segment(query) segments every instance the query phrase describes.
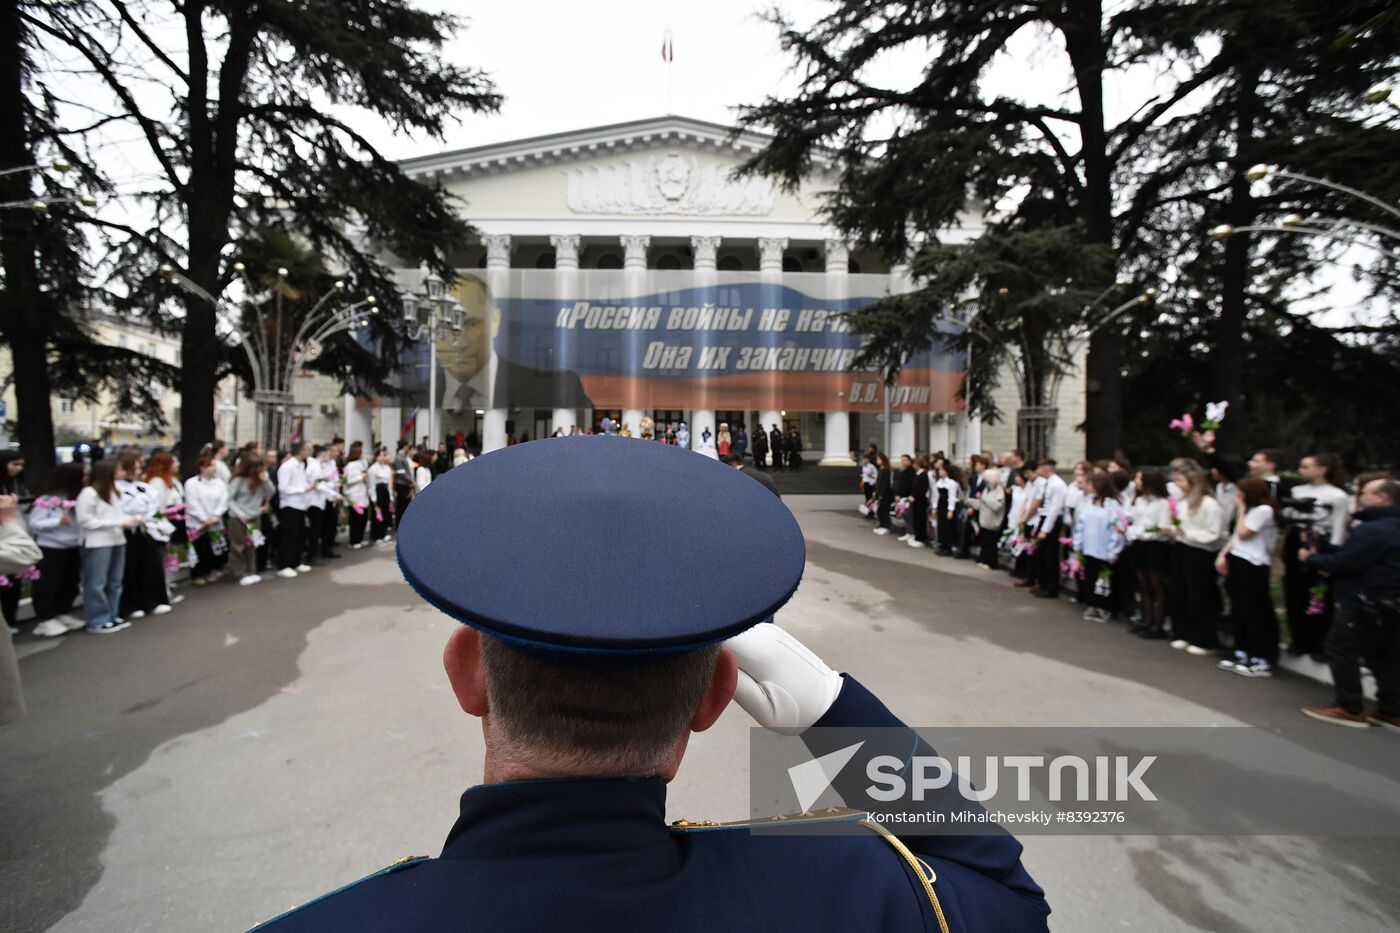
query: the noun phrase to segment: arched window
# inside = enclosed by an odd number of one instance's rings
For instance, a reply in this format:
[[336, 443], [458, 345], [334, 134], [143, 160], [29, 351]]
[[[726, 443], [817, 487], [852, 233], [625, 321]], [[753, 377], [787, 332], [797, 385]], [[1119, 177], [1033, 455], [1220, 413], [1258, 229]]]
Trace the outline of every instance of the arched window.
[[786, 273], [795, 273], [802, 272], [803, 268], [799, 259], [792, 256], [784, 256], [782, 263], [782, 271]]
[[552, 250], [539, 256], [535, 264], [535, 269], [554, 269], [556, 266], [556, 255]]
[[857, 260], [851, 258], [848, 262], [848, 273], [853, 274], [859, 274], [861, 271], [861, 267]]
[[737, 255], [731, 254], [727, 254], [719, 258], [717, 265], [718, 271], [731, 272], [735, 272], [742, 271], [742, 261]]
[[659, 270], [667, 270], [671, 271], [683, 269], [683, 263], [680, 257], [673, 254], [667, 254], [662, 256], [656, 261], [655, 268]]
[[602, 270], [619, 270], [623, 268], [623, 260], [621, 256], [615, 253], [610, 252], [603, 254], [598, 258], [596, 268]]

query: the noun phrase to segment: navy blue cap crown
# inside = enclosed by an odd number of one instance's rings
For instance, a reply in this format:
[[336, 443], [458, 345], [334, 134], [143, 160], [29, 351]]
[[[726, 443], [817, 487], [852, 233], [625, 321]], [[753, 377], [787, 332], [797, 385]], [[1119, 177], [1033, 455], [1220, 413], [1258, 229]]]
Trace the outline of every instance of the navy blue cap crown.
[[523, 647], [618, 656], [683, 651], [725, 639], [771, 617], [795, 593], [805, 564], [805, 544], [798, 524], [786, 506], [766, 488], [727, 465], [685, 449], [639, 439], [579, 436], [540, 440], [499, 450], [452, 468], [417, 495], [401, 521], [397, 542], [398, 563], [409, 584], [428, 602], [459, 621]]

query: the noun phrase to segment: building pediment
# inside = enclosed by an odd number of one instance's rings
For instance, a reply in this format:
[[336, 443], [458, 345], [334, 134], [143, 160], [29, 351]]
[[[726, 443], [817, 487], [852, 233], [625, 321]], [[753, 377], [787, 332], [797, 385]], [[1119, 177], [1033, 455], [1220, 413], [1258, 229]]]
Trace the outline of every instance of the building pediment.
[[770, 137], [749, 131], [735, 132], [731, 127], [681, 116], [666, 116], [565, 132], [456, 150], [403, 160], [400, 165], [409, 177], [449, 180], [464, 179], [547, 166], [587, 162], [610, 156], [669, 149], [729, 155], [736, 163], [761, 150]]

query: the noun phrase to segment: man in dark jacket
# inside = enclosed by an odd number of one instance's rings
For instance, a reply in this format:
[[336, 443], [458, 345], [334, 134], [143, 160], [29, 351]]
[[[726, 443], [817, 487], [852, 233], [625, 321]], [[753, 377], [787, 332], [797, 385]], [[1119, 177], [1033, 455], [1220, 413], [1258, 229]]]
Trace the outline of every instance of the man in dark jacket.
[[[1328, 634], [1324, 649], [1334, 680], [1338, 705], [1330, 708], [1306, 708], [1301, 711], [1309, 717], [1334, 724], [1364, 728], [1374, 723], [1400, 732], [1400, 615], [1395, 608], [1400, 597], [1400, 481], [1383, 476], [1361, 482], [1358, 498], [1361, 509], [1354, 516], [1358, 523], [1341, 549], [1326, 555], [1307, 548], [1298, 552], [1299, 561], [1328, 575], [1336, 603], [1336, 616]], [[1364, 657], [1377, 681], [1377, 709], [1367, 714], [1363, 709], [1360, 663]]]
[[760, 425], [753, 434], [753, 454], [755, 467], [759, 470], [765, 470], [767, 461], [769, 446], [768, 436]]
[[785, 470], [784, 453], [786, 449], [785, 437], [778, 425], [774, 424], [769, 434], [770, 448], [772, 452], [772, 459], [775, 470], [781, 471]]

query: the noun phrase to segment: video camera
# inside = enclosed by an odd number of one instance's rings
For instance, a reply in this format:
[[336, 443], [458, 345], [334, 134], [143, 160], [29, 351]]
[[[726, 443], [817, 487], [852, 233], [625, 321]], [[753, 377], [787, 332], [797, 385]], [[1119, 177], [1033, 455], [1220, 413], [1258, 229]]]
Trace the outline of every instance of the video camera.
[[1281, 497], [1279, 501], [1283, 530], [1298, 529], [1303, 541], [1320, 552], [1326, 553], [1334, 550], [1331, 540], [1333, 515], [1331, 506], [1312, 498]]

